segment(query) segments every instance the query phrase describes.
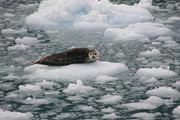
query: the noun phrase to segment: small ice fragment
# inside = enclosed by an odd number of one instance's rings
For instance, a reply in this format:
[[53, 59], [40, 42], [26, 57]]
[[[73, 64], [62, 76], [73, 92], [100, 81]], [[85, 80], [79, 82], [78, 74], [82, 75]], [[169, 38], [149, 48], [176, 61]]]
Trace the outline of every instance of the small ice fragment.
[[81, 105], [80, 104], [79, 109], [81, 109], [83, 111], [94, 111], [96, 109], [91, 106]]
[[161, 68], [140, 68], [136, 73], [138, 76], [143, 77], [155, 77], [159, 78], [170, 77], [175, 76], [178, 74], [170, 70]]
[[101, 111], [107, 113], [111, 113], [115, 111], [115, 110], [110, 107], [102, 109], [101, 110]]
[[154, 50], [150, 51], [149, 50], [145, 52], [140, 52], [140, 55], [148, 57], [159, 56], [161, 55], [161, 52], [157, 49], [152, 49]]
[[24, 101], [24, 103], [29, 104], [37, 105], [48, 104], [51, 102], [45, 99], [37, 99], [29, 97]]
[[55, 84], [55, 83], [51, 81], [52, 82], [48, 82], [45, 80], [41, 82], [36, 82], [38, 83], [34, 84], [45, 88], [52, 88]]
[[3, 120], [32, 120], [30, 119], [34, 116], [32, 114], [28, 112], [28, 113], [14, 112], [4, 110], [0, 109], [0, 119]]
[[23, 38], [17, 38], [15, 42], [18, 44], [31, 45], [35, 45], [39, 43], [40, 42], [36, 39], [38, 38], [25, 37]]
[[132, 117], [134, 117], [146, 120], [151, 120], [156, 119], [154, 118], [158, 115], [161, 115], [161, 113], [152, 113], [140, 112], [141, 113], [136, 113], [131, 116]]
[[77, 93], [84, 94], [88, 94], [88, 91], [91, 91], [95, 89], [96, 88], [93, 88], [89, 86], [84, 86], [81, 80], [77, 80], [76, 83], [77, 84], [71, 83], [67, 86], [69, 87], [63, 90], [64, 93], [73, 94]]
[[15, 76], [14, 74], [8, 74], [7, 76], [3, 77], [2, 78], [2, 79], [11, 80], [19, 79], [19, 76]]
[[33, 85], [27, 84], [25, 85], [20, 85], [19, 87], [19, 91], [29, 92], [34, 91], [35, 92], [36, 91], [40, 91], [41, 90], [40, 86], [36, 85]]
[[176, 118], [176, 116], [179, 117], [180, 117], [180, 105], [175, 108], [174, 109], [172, 112]]
[[17, 34], [26, 34], [27, 33], [27, 29], [23, 28], [24, 29], [20, 29], [18, 30], [9, 28], [7, 29], [2, 29], [1, 33], [2, 35], [11, 36]]
[[180, 81], [178, 81], [172, 85], [176, 87], [176, 88], [180, 88]]
[[112, 114], [105, 114], [103, 117], [102, 115], [102, 119], [115, 119], [120, 118], [114, 113], [110, 113]]
[[167, 87], [163, 86], [162, 87], [156, 88], [152, 90], [148, 90], [146, 93], [146, 94], [151, 95], [157, 96], [165, 98], [180, 98], [180, 92], [176, 91], [178, 90], [172, 89], [171, 87]]
[[27, 50], [25, 49], [29, 48], [29, 46], [22, 44], [17, 44], [17, 45], [9, 47], [8, 46], [8, 50]]
[[119, 95], [112, 95], [108, 94], [104, 96], [103, 96], [98, 100], [96, 100], [96, 102], [100, 102], [106, 104], [114, 104], [120, 101], [123, 97], [122, 97]]

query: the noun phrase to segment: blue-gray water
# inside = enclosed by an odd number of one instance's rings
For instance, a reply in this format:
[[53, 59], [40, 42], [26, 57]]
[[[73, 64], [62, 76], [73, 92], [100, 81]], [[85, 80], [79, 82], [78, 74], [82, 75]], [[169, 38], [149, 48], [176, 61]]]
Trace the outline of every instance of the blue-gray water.
[[[120, 104], [138, 102], [146, 99], [149, 97], [145, 92], [156, 87], [164, 86], [173, 88], [180, 92], [180, 88], [173, 86], [174, 83], [180, 81], [180, 21], [169, 22], [163, 23], [174, 32], [169, 34], [178, 45], [178, 47], [163, 47], [164, 43], [155, 45], [150, 43], [128, 42], [129, 43], [111, 42], [104, 38], [104, 30], [61, 30], [53, 34], [42, 29], [29, 27], [25, 23], [25, 17], [33, 13], [38, 7], [40, 1], [12, 0], [1, 0], [0, 5], [0, 30], [9, 28], [14, 29], [20, 29], [24, 28], [27, 29], [27, 33], [21, 33], [10, 35], [0, 34], [0, 89], [0, 108], [4, 110], [26, 113], [29, 112], [33, 114], [32, 120], [46, 119], [50, 120], [55, 119], [63, 119], [58, 115], [68, 114], [68, 116], [64, 115], [64, 119], [72, 120], [79, 119], [77, 120], [94, 119], [101, 119], [106, 114], [100, 110], [110, 107], [114, 109], [114, 113], [120, 118], [117, 119], [137, 119], [131, 116], [134, 114], [142, 112], [158, 114], [153, 119], [175, 119], [175, 118], [172, 112], [180, 103], [180, 99], [173, 99], [173, 103], [166, 104], [162, 105], [156, 109], [150, 110], [151, 109], [129, 110], [130, 109], [120, 107]], [[23, 69], [30, 65], [30, 61], [34, 60], [39, 57], [50, 53], [64, 50], [73, 47], [82, 47], [82, 46], [94, 48], [100, 52], [100, 60], [112, 62], [123, 62], [129, 69], [129, 71], [119, 75], [117, 81], [113, 81], [102, 84], [98, 84], [92, 81], [83, 81], [83, 85], [94, 87], [99, 93], [82, 96], [83, 100], [73, 101], [67, 99], [69, 96], [63, 92], [63, 89], [67, 88], [69, 82], [54, 81], [56, 83], [53, 87], [47, 88], [43, 88], [42, 92], [35, 96], [36, 99], [47, 99], [51, 101], [50, 103], [37, 105], [23, 103], [29, 97], [35, 97], [30, 95], [23, 95], [18, 92], [20, 85], [32, 84], [36, 83], [23, 77], [25, 73]], [[158, 82], [150, 84], [141, 82], [137, 76], [136, 78], [136, 71], [141, 68], [150, 67], [160, 67], [164, 67], [169, 66], [171, 70], [177, 73], [177, 76], [168, 78], [157, 78]], [[153, 5], [159, 6], [162, 10], [151, 12], [155, 18], [155, 21], [161, 19], [166, 20], [170, 17], [175, 16], [180, 17], [180, 2], [178, 0], [174, 1], [161, 1], [153, 2]], [[16, 45], [15, 38], [34, 37], [38, 39], [40, 43], [32, 46], [25, 50], [8, 50], [8, 47]], [[105, 104], [96, 102], [100, 97], [109, 94], [121, 95], [123, 99], [115, 104]], [[162, 56], [148, 58], [140, 56], [140, 52], [146, 51], [148, 48], [158, 48], [161, 52]], [[82, 105], [92, 106], [96, 110], [88, 111], [84, 111], [79, 108]], [[7, 98], [7, 96], [13, 93], [17, 93], [19, 96]], [[58, 91], [58, 94], [47, 95], [45, 92], [49, 92]], [[10, 74], [16, 77], [8, 79], [2, 79]], [[124, 56], [116, 55], [118, 53], [124, 53]], [[156, 38], [150, 38], [151, 41], [155, 41]], [[168, 97], [164, 99], [171, 101]], [[134, 4], [126, 1], [125, 3]], [[27, 5], [33, 5], [28, 8]]]

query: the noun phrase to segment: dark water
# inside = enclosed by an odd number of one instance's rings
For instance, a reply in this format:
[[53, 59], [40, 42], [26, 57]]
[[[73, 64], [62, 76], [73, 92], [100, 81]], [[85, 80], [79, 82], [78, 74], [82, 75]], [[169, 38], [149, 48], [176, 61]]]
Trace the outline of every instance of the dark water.
[[[130, 110], [126, 108], [122, 108], [120, 105], [127, 103], [132, 103], [146, 100], [149, 96], [145, 92], [156, 87], [164, 86], [173, 88], [180, 92], [180, 88], [172, 86], [175, 82], [180, 81], [180, 33], [180, 21], [168, 22], [164, 22], [164, 24], [173, 31], [170, 35], [178, 45], [178, 47], [163, 47], [164, 43], [159, 45], [153, 45], [150, 43], [128, 42], [130, 43], [111, 42], [104, 38], [104, 30], [61, 30], [56, 33], [52, 33], [50, 31], [39, 28], [34, 28], [30, 27], [25, 24], [25, 17], [31, 14], [37, 9], [40, 2], [39, 0], [34, 1], [28, 0], [0, 0], [0, 30], [9, 28], [14, 29], [20, 29], [24, 28], [28, 31], [14, 34], [0, 34], [0, 91], [0, 108], [4, 110], [26, 113], [29, 112], [33, 114], [32, 120], [37, 120], [42, 119], [46, 120], [59, 119], [66, 119], [70, 120], [81, 119], [83, 120], [88, 119], [101, 119], [105, 114], [102, 109], [110, 107], [114, 109], [114, 113], [119, 117], [116, 119], [137, 119], [131, 115], [142, 112], [151, 113], [155, 115], [152, 119], [176, 119], [172, 112], [180, 103], [180, 99], [173, 99], [165, 98], [166, 101], [174, 101], [163, 105], [153, 110], [148, 109]], [[25, 73], [24, 68], [30, 65], [29, 62], [39, 57], [50, 53], [64, 50], [73, 47], [81, 47], [84, 46], [94, 48], [100, 52], [100, 60], [112, 62], [123, 62], [130, 70], [117, 76], [119, 80], [105, 83], [106, 84], [100, 84], [90, 81], [83, 81], [83, 85], [94, 87], [99, 92], [82, 96], [82, 100], [73, 101], [66, 98], [71, 97], [62, 91], [68, 86], [69, 82], [53, 81], [56, 84], [51, 87], [43, 87], [40, 93], [25, 94], [19, 93], [19, 86], [22, 85], [30, 84], [34, 85], [38, 81], [31, 81], [23, 77]], [[141, 68], [150, 67], [162, 67], [166, 68], [168, 65], [171, 71], [177, 72], [178, 76], [167, 78], [157, 78], [158, 81], [154, 83], [144, 83], [140, 81], [135, 72]], [[153, 1], [153, 5], [158, 6], [162, 9], [158, 11], [152, 11], [153, 16], [155, 17], [154, 21], [161, 21], [166, 20], [170, 17], [175, 16], [180, 17], [180, 1], [178, 0], [174, 1], [159, 0]], [[24, 37], [36, 37], [41, 43], [33, 45], [25, 50], [8, 50], [8, 47], [14, 46], [16, 38], [21, 38]], [[124, 98], [115, 104], [106, 104], [95, 102], [103, 96], [108, 94], [119, 95]], [[158, 48], [161, 52], [162, 55], [158, 57], [145, 58], [139, 55], [141, 51], [146, 51], [149, 48]], [[28, 97], [32, 98], [49, 100], [51, 102], [44, 104], [27, 104], [24, 102]], [[118, 3], [134, 4], [139, 1], [115, 1], [111, 1]], [[80, 107], [85, 106], [91, 106], [95, 109], [89, 111], [83, 110]], [[46, 92], [55, 92], [56, 90], [57, 94], [47, 95]], [[14, 93], [16, 97], [6, 97]], [[9, 75], [13, 75], [15, 77], [3, 78]], [[150, 38], [151, 41], [155, 41], [157, 38]], [[124, 52], [124, 55], [120, 54]]]

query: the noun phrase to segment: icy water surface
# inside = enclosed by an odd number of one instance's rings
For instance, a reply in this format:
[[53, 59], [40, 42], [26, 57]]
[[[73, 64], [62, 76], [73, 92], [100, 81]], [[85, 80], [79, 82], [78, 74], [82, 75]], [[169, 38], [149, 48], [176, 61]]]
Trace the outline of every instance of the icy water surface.
[[[137, 24], [126, 29], [126, 26], [120, 30], [111, 29], [107, 30], [106, 28], [100, 29], [80, 29], [76, 30], [72, 29], [48, 29], [36, 27], [25, 24], [25, 18], [38, 9], [40, 1], [31, 1], [1, 0], [0, 5], [0, 58], [0, 113], [0, 119], [5, 120], [58, 120], [64, 119], [73, 120], [80, 120], [119, 119], [123, 120], [128, 119], [180, 119], [180, 29], [180, 1], [154, 1], [152, 4], [160, 8], [150, 11], [153, 17], [152, 21], [146, 21], [159, 24], [157, 25], [147, 23], [143, 24]], [[40, 57], [51, 53], [65, 50], [73, 47], [88, 47], [96, 49], [100, 52], [100, 61], [87, 67], [88, 69], [83, 69], [86, 67], [74, 66], [80, 68], [76, 71], [69, 71], [69, 69], [57, 67], [53, 68], [45, 66], [32, 66], [30, 62]], [[128, 41], [122, 41], [118, 34], [127, 33], [124, 38]], [[61, 79], [72, 75], [76, 75], [68, 80]], [[147, 30], [143, 26], [149, 25], [151, 29]], [[99, 70], [99, 65], [103, 65], [103, 69]], [[58, 71], [63, 72], [66, 76], [61, 75]], [[121, 3], [135, 4], [131, 2], [123, 2]], [[132, 37], [142, 40], [132, 40]], [[77, 70], [72, 66], [68, 67], [74, 70]], [[95, 74], [91, 76], [88, 72]], [[77, 77], [78, 73], [82, 76]], [[76, 77], [81, 79], [82, 80], [75, 79]], [[137, 26], [141, 26], [137, 30]]]

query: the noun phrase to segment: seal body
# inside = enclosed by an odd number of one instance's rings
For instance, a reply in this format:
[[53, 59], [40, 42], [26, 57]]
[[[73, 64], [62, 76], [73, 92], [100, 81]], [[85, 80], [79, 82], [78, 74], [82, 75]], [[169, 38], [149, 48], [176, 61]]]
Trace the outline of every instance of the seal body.
[[98, 52], [95, 50], [88, 48], [72, 48], [74, 49], [70, 49], [62, 52], [54, 53], [50, 54], [46, 56], [43, 56], [43, 57], [32, 62], [32, 64], [41, 64], [53, 66], [60, 66], [72, 64], [85, 63], [90, 63], [96, 61], [98, 58]]

